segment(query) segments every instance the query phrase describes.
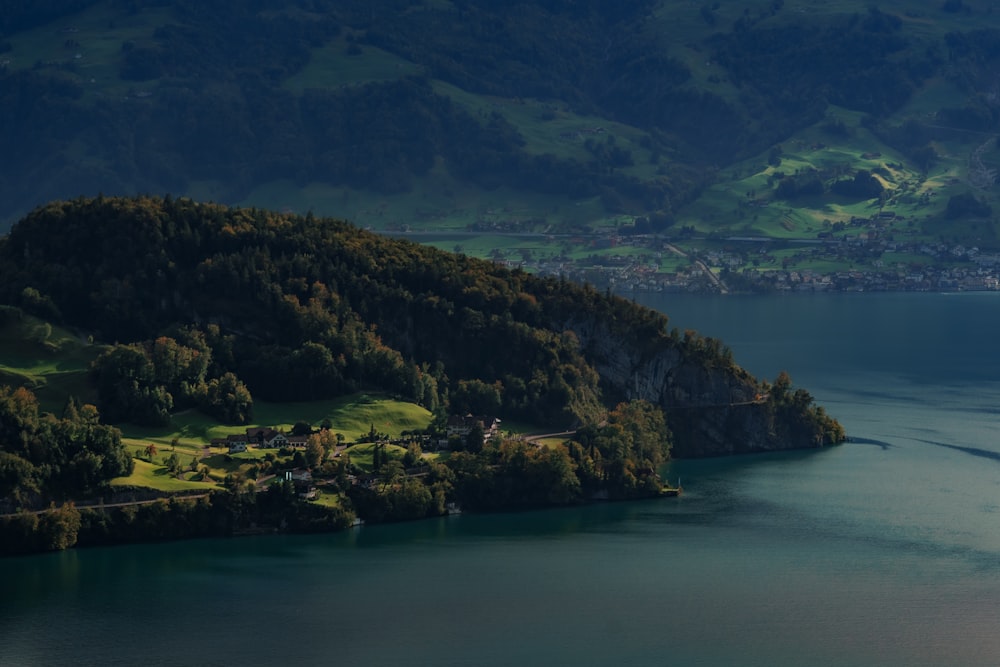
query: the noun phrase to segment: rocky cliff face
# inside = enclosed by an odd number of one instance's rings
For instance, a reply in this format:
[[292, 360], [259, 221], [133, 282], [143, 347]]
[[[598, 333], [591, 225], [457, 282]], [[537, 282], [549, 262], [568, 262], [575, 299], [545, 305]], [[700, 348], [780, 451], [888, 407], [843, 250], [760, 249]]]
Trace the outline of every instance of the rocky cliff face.
[[815, 447], [827, 444], [814, 430], [786, 411], [783, 415], [762, 392], [761, 384], [741, 367], [694, 358], [685, 353], [683, 342], [663, 339], [650, 343], [628, 340], [607, 324], [594, 320], [578, 320], [565, 323], [576, 334], [587, 357], [599, 373], [607, 395], [623, 399], [643, 399], [661, 407], [674, 436], [673, 457], [688, 458]]

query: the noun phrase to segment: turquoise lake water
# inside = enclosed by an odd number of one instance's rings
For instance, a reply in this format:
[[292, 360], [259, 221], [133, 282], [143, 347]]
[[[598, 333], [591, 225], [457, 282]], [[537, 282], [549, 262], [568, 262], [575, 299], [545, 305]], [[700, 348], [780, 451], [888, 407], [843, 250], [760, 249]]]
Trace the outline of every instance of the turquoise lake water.
[[959, 666], [1000, 665], [1000, 352], [1000, 294], [888, 294], [725, 298], [645, 297], [646, 302], [669, 313], [672, 325], [721, 337], [748, 370], [772, 379], [784, 369], [845, 425], [854, 442], [819, 451], [673, 463], [669, 474], [686, 488], [681, 498], [514, 514], [470, 515], [400, 525], [371, 526], [331, 535], [258, 537], [86, 550], [0, 561], [0, 665], [436, 665]]

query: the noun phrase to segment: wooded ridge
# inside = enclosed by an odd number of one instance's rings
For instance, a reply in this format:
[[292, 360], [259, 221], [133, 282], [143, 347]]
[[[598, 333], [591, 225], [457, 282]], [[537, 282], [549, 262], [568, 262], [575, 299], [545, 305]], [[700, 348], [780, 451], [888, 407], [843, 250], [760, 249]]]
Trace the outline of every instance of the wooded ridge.
[[[28, 388], [0, 389], [0, 488], [8, 504], [98, 496], [112, 478], [131, 474], [134, 464], [115, 425], [167, 425], [179, 410], [198, 410], [225, 424], [253, 423], [254, 396], [276, 402], [327, 400], [362, 390], [384, 392], [428, 409], [441, 430], [449, 415], [500, 415], [570, 433], [560, 446], [538, 447], [521, 440], [485, 439], [482, 432], [455, 442], [446, 464], [432, 463], [417, 478], [403, 474], [403, 462], [382, 454], [369, 466], [383, 479], [378, 486], [349, 481], [350, 458], [332, 459], [333, 433], [324, 430], [301, 452], [261, 462], [273, 471], [300, 464], [324, 475], [345, 501], [327, 510], [301, 508], [290, 486], [260, 495], [254, 481], [227, 474], [225, 486], [235, 496], [103, 514], [64, 507], [39, 516], [22, 512], [0, 525], [15, 551], [66, 547], [83, 520], [87, 543], [115, 543], [157, 535], [135, 512], [171, 521], [170, 535], [232, 533], [261, 522], [311, 531], [343, 526], [356, 514], [368, 520], [400, 520], [444, 513], [448, 502], [483, 510], [657, 495], [663, 487], [656, 470], [673, 454], [688, 457], [821, 446], [843, 441], [844, 430], [783, 373], [771, 384], [749, 376], [720, 341], [668, 328], [668, 317], [609, 293], [366, 232], [342, 221], [196, 203], [183, 198], [98, 198], [50, 203], [26, 216], [0, 243], [0, 302], [8, 319], [25, 312], [109, 344], [91, 363], [88, 378], [98, 405], [83, 404], [70, 394], [60, 417], [44, 411]], [[421, 461], [419, 446], [402, 457], [411, 467]], [[169, 464], [175, 474], [184, 468], [176, 453]], [[373, 425], [369, 441], [380, 442]]]
[[[6, 277], [0, 296], [8, 303], [109, 340], [133, 345], [107, 354], [94, 369], [108, 410], [127, 410], [112, 389], [121, 378], [152, 377], [133, 414], [118, 414], [119, 418], [155, 417], [168, 391], [178, 401], [208, 377], [227, 384], [215, 394], [234, 394], [244, 384], [251, 394], [280, 401], [326, 398], [373, 387], [416, 401], [434, 412], [446, 406], [454, 413], [502, 414], [560, 428], [601, 422], [604, 402], [647, 398], [667, 411], [738, 405], [772, 409], [769, 388], [740, 368], [720, 341], [670, 329], [665, 316], [615, 296], [553, 278], [542, 278], [482, 261], [368, 233], [341, 221], [193, 203], [189, 200], [145, 198], [121, 199], [96, 198], [52, 203], [31, 213], [0, 244], [0, 268]], [[788, 442], [775, 435], [760, 447], [805, 447], [831, 441], [822, 422]], [[678, 433], [680, 449], [697, 456], [700, 437]], [[170, 370], [143, 369], [145, 358], [170, 359]], [[723, 438], [734, 443], [761, 441], [737, 430]], [[783, 432], [772, 423], [766, 432]], [[243, 422], [238, 409], [229, 416]]]

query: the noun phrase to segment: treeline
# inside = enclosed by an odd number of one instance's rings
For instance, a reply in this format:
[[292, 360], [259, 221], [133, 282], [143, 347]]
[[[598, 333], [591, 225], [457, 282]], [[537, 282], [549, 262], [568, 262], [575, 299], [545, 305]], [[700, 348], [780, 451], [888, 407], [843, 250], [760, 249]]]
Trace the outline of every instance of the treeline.
[[197, 330], [182, 331], [191, 346], [180, 344], [173, 338], [162, 336], [153, 341], [125, 345], [117, 344], [99, 356], [92, 364], [91, 377], [98, 390], [101, 411], [111, 423], [127, 421], [147, 425], [166, 425], [172, 412], [194, 407], [224, 423], [235, 424], [248, 424], [252, 415], [252, 397], [244, 384], [232, 372], [220, 371], [218, 377], [209, 377], [212, 351], [204, 334]]
[[278, 482], [262, 493], [217, 491], [195, 498], [172, 496], [148, 502], [109, 507], [84, 508], [68, 502], [42, 512], [21, 511], [0, 518], [0, 555], [13, 555], [62, 550], [73, 547], [101, 546], [205, 537], [224, 537], [254, 532], [323, 532], [341, 529], [350, 525], [355, 516], [350, 510], [302, 502], [297, 498], [290, 482]]
[[670, 457], [671, 435], [661, 410], [644, 401], [634, 401], [617, 405], [603, 424], [585, 427], [559, 445], [538, 446], [519, 439], [495, 439], [455, 452], [443, 463], [432, 463], [421, 477], [406, 476], [400, 460], [389, 459], [379, 467], [377, 478], [367, 485], [350, 486], [347, 491], [355, 511], [366, 521], [400, 521], [442, 515], [452, 503], [468, 510], [491, 511], [576, 504], [596, 499], [615, 500], [657, 496], [664, 486], [657, 470]]
[[854, 170], [852, 174], [845, 174], [840, 170], [821, 170], [809, 169], [792, 174], [776, 171], [769, 178], [769, 182], [776, 182], [773, 195], [780, 199], [792, 201], [802, 198], [819, 197], [829, 193], [854, 201], [858, 201], [879, 198], [886, 189], [871, 171], [862, 169]]
[[453, 454], [446, 463], [454, 478], [455, 498], [465, 507], [477, 510], [491, 510], [573, 504], [594, 499], [624, 499], [656, 496], [662, 491], [663, 483], [658, 473], [659, 468], [669, 457], [672, 438], [661, 411], [643, 400], [620, 404], [608, 414], [607, 421], [601, 425], [591, 425], [581, 429], [562, 446], [537, 447], [518, 440], [490, 443], [477, 453], [461, 452]]
[[227, 480], [227, 488], [192, 497], [172, 496], [149, 501], [117, 502], [104, 506], [78, 507], [69, 501], [40, 512], [23, 510], [0, 517], [0, 556], [149, 541], [229, 536], [249, 532], [313, 532], [343, 529], [359, 517], [368, 522], [404, 521], [444, 515], [454, 505], [470, 510], [489, 511], [577, 504], [597, 499], [627, 499], [660, 495], [663, 485], [657, 471], [669, 456], [671, 439], [661, 411], [643, 401], [618, 404], [603, 425], [587, 427], [564, 444], [541, 447], [519, 440], [492, 440], [473, 450], [454, 453], [445, 463], [430, 463], [420, 475], [407, 474], [402, 459], [387, 457], [362, 484], [348, 481], [346, 460], [311, 463], [312, 467], [331, 476], [332, 489], [344, 493], [344, 501], [334, 507], [302, 501], [291, 481], [278, 481], [259, 494], [254, 483]]
[[0, 386], [0, 496], [4, 501], [0, 506], [10, 503], [17, 505], [43, 499], [58, 500], [90, 496], [100, 490], [113, 478], [131, 474], [134, 464], [121, 441], [119, 429], [101, 423], [101, 417], [94, 405], [78, 405], [75, 399], [69, 399], [61, 417], [41, 412], [35, 395], [29, 389]]
[[827, 416], [823, 407], [813, 405], [813, 396], [806, 390], [800, 387], [793, 391], [791, 377], [784, 371], [778, 375], [772, 386], [768, 387], [768, 409], [773, 418], [774, 428], [778, 430], [779, 437], [791, 439], [812, 438], [819, 444], [826, 442], [843, 442], [846, 438], [846, 433], [841, 425]]

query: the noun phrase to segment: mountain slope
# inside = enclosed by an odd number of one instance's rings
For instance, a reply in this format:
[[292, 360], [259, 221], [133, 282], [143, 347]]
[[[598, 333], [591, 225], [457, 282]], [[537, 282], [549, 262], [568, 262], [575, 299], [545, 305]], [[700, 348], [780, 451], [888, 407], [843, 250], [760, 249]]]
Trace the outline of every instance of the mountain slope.
[[[271, 400], [315, 400], [367, 388], [386, 390], [434, 409], [507, 415], [562, 428], [601, 422], [606, 404], [642, 398], [660, 407], [675, 433], [677, 451], [688, 456], [815, 446], [841, 441], [844, 432], [801, 390], [792, 393], [787, 379], [772, 386], [758, 381], [739, 367], [719, 341], [668, 330], [666, 317], [625, 300], [562, 281], [508, 271], [489, 263], [367, 233], [340, 221], [196, 204], [188, 200], [98, 198], [53, 203], [30, 214], [0, 244], [0, 268], [6, 278], [0, 292], [2, 300], [123, 344], [172, 335], [182, 344], [159, 338], [155, 344], [191, 359], [212, 359], [212, 375], [235, 374], [257, 395]], [[121, 348], [122, 361], [133, 358], [138, 347]]]
[[[504, 207], [525, 211], [504, 221], [520, 230], [578, 230], [619, 224], [618, 216], [641, 217], [653, 231], [664, 231], [718, 205], [708, 183], [735, 177], [727, 167], [768, 155], [810, 128], [829, 128], [821, 143], [852, 148], [861, 133], [839, 131], [840, 110], [861, 115], [877, 146], [844, 154], [841, 170], [871, 170], [865, 153], [897, 153], [907, 171], [940, 178], [934, 189], [944, 196], [922, 233], [938, 237], [947, 196], [971, 193], [988, 203], [995, 200], [991, 172], [997, 162], [996, 39], [1000, 23], [985, 0], [921, 6], [902, 0], [888, 0], [875, 7], [851, 0], [819, 5], [805, 0], [726, 4], [538, 0], [511, 3], [474, 0], [353, 2], [314, 0], [197, 3], [187, 0], [52, 0], [6, 13], [0, 47], [0, 151], [11, 157], [0, 166], [0, 189], [9, 194], [2, 217], [7, 223], [44, 200], [81, 195], [162, 192], [345, 216], [378, 228], [492, 225], [489, 211]], [[731, 232], [736, 226], [729, 216], [697, 220], [697, 228]], [[955, 233], [986, 245], [996, 235], [959, 227]]]

